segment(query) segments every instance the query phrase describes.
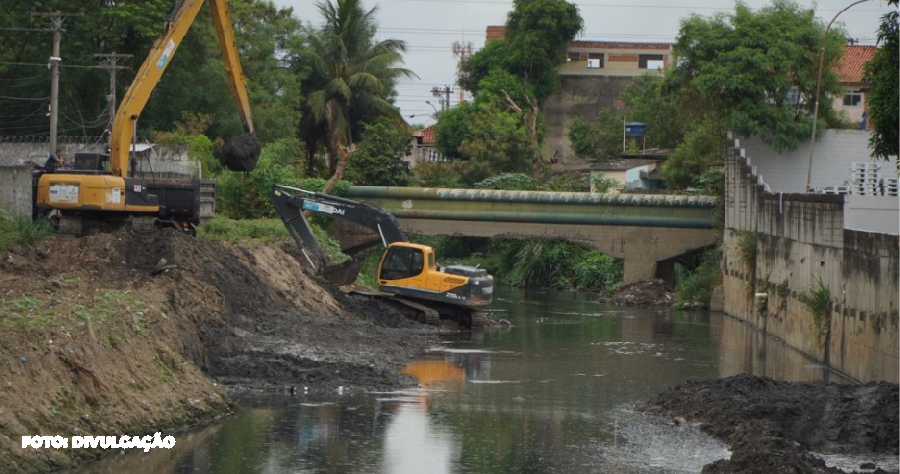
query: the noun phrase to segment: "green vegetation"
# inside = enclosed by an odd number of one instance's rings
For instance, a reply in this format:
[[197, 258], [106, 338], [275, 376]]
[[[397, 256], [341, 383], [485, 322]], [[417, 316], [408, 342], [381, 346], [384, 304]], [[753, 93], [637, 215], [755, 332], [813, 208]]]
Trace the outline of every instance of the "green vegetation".
[[748, 272], [749, 276], [755, 278], [756, 261], [757, 251], [757, 233], [747, 230], [742, 230], [737, 232], [737, 250], [740, 261]]
[[827, 333], [830, 329], [831, 317], [831, 296], [830, 291], [821, 278], [817, 277], [814, 283], [809, 288], [798, 295], [798, 299], [804, 307], [813, 317], [813, 330], [818, 346], [821, 347], [827, 338]]
[[897, 9], [899, 0], [888, 0], [888, 4], [893, 5], [894, 9], [883, 16], [878, 31], [878, 48], [872, 60], [865, 65], [864, 83], [872, 85], [867, 97], [869, 119], [874, 127], [874, 131], [868, 143], [874, 157], [884, 159], [900, 154], [900, 111], [897, 106], [900, 101], [900, 20], [900, 14]]
[[436, 128], [436, 146], [442, 155], [460, 160], [452, 165], [454, 171], [465, 177], [461, 182], [469, 185], [498, 173], [509, 172], [530, 172], [537, 176], [543, 174], [545, 164], [540, 156], [544, 130], [541, 108], [545, 99], [558, 90], [560, 83], [557, 67], [564, 62], [567, 46], [583, 28], [583, 21], [575, 4], [560, 0], [514, 0], [512, 11], [508, 14], [504, 41], [492, 41], [460, 64], [459, 83], [461, 87], [473, 93], [473, 103], [442, 112]]
[[593, 122], [587, 122], [579, 118], [574, 119], [569, 130], [568, 136], [572, 143], [572, 148], [577, 156], [598, 162], [607, 161], [619, 158], [623, 152], [621, 128], [623, 124], [619, 116], [612, 109], [600, 109]]
[[389, 39], [376, 42], [377, 26], [376, 15], [377, 7], [364, 11], [361, 0], [336, 0], [336, 4], [324, 1], [316, 3], [325, 23], [321, 29], [311, 31], [308, 37], [309, 47], [301, 53], [300, 62], [308, 74], [302, 85], [304, 99], [301, 109], [304, 118], [301, 128], [301, 134], [308, 150], [312, 150], [321, 144], [326, 148], [329, 159], [330, 178], [323, 192], [329, 193], [342, 177], [359, 140], [363, 123], [372, 122], [379, 118], [387, 119], [403, 130], [409, 131], [398, 109], [389, 101], [394, 85], [399, 79], [415, 77], [413, 72], [396, 66], [401, 63], [406, 47], [403, 41]]
[[289, 232], [280, 219], [276, 218], [244, 219], [232, 219], [224, 217], [216, 217], [198, 228], [198, 237], [231, 242], [253, 241], [268, 242], [280, 240], [290, 236]]
[[701, 303], [708, 306], [710, 302], [713, 290], [722, 283], [720, 263], [721, 259], [721, 251], [718, 247], [704, 252], [697, 267], [690, 272], [682, 265], [676, 265], [675, 292], [678, 304], [683, 305], [697, 303]]
[[[10, 300], [0, 298], [0, 329], [12, 329], [23, 330], [45, 328], [62, 323], [84, 322], [92, 333], [94, 322], [103, 323], [115, 316], [129, 315], [134, 319], [144, 319], [149, 310], [145, 302], [131, 291], [115, 290], [107, 290], [81, 304], [57, 306], [55, 302], [34, 296], [26, 296]], [[77, 321], [71, 320], [72, 315]]]
[[37, 242], [44, 237], [54, 232], [52, 226], [49, 221], [42, 219], [35, 221], [25, 217], [14, 216], [0, 208], [0, 254], [5, 254], [12, 246], [19, 245], [31, 245]]

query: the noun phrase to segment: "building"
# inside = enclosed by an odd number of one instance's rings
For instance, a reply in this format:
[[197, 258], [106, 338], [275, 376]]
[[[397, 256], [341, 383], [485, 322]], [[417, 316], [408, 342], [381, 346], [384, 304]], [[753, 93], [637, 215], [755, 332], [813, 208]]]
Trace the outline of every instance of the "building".
[[840, 82], [843, 87], [843, 96], [833, 97], [833, 108], [840, 113], [845, 114], [847, 119], [855, 123], [860, 123], [862, 129], [871, 129], [869, 122], [863, 123], [867, 107], [867, 85], [863, 83], [864, 66], [874, 55], [876, 51], [876, 46], [846, 45], [844, 54], [839, 61], [836, 67]]
[[559, 70], [561, 75], [595, 76], [627, 76], [631, 77], [647, 74], [662, 75], [665, 68], [670, 64], [672, 56], [672, 45], [667, 43], [633, 43], [586, 41], [575, 41], [570, 44], [567, 53], [567, 62], [562, 65]]
[[402, 158], [409, 163], [410, 169], [414, 169], [418, 163], [427, 162], [438, 162], [451, 161], [436, 150], [435, 145], [435, 125], [432, 125], [415, 132], [412, 136], [412, 142], [411, 155]]
[[[564, 76], [623, 76], [630, 77], [648, 74], [662, 75], [662, 71], [671, 63], [673, 56], [673, 45], [668, 43], [616, 42], [593, 41], [572, 41], [567, 49], [567, 62], [560, 67], [560, 74]], [[485, 44], [495, 41], [503, 40], [505, 36], [505, 26], [487, 26]]]

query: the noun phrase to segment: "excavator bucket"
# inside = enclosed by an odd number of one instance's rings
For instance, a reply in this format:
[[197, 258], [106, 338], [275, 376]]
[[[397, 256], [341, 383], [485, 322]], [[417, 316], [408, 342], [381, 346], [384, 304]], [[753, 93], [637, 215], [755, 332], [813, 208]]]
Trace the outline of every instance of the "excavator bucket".
[[232, 171], [252, 171], [256, 166], [261, 152], [262, 146], [255, 134], [246, 134], [234, 138], [230, 140], [224, 145], [220, 158], [220, 162], [227, 168]]
[[361, 262], [355, 259], [352, 259], [345, 262], [328, 266], [323, 270], [322, 275], [323, 278], [332, 283], [339, 286], [344, 286], [355, 282], [361, 269]]

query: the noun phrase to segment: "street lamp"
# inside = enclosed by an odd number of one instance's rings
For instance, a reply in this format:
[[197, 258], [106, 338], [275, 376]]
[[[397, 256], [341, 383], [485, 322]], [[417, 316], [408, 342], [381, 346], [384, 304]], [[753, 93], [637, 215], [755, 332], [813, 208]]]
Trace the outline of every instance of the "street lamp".
[[820, 44], [818, 69], [816, 89], [814, 104], [814, 111], [811, 138], [811, 144], [808, 167], [808, 171], [806, 185], [806, 192], [810, 191], [812, 165], [816, 141], [817, 121], [821, 84], [824, 62], [825, 43], [827, 39], [828, 32], [835, 21], [840, 15], [854, 6], [871, 0], [858, 0], [844, 8], [835, 15], [827, 26]]
[[438, 113], [438, 111], [434, 104], [433, 104], [429, 101], [425, 101], [425, 103], [431, 106], [434, 110], [434, 116], [436, 117]]

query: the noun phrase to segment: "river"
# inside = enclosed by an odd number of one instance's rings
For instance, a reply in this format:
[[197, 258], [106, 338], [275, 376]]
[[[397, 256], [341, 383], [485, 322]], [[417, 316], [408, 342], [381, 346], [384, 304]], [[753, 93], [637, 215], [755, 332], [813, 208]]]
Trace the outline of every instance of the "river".
[[347, 390], [326, 398], [280, 395], [246, 397], [238, 400], [242, 410], [221, 422], [177, 436], [175, 449], [112, 455], [77, 472], [182, 473], [382, 473], [386, 474], [563, 473], [699, 473], [704, 464], [729, 456], [727, 446], [702, 434], [696, 427], [642, 415], [634, 405], [688, 379], [723, 377], [745, 372], [793, 381], [821, 380], [826, 376], [821, 368], [780, 343], [723, 314], [603, 306], [590, 294], [524, 291], [500, 288], [491, 309], [492, 318], [510, 320], [511, 328], [455, 333], [407, 369], [421, 378], [421, 388], [388, 393], [360, 394]]

